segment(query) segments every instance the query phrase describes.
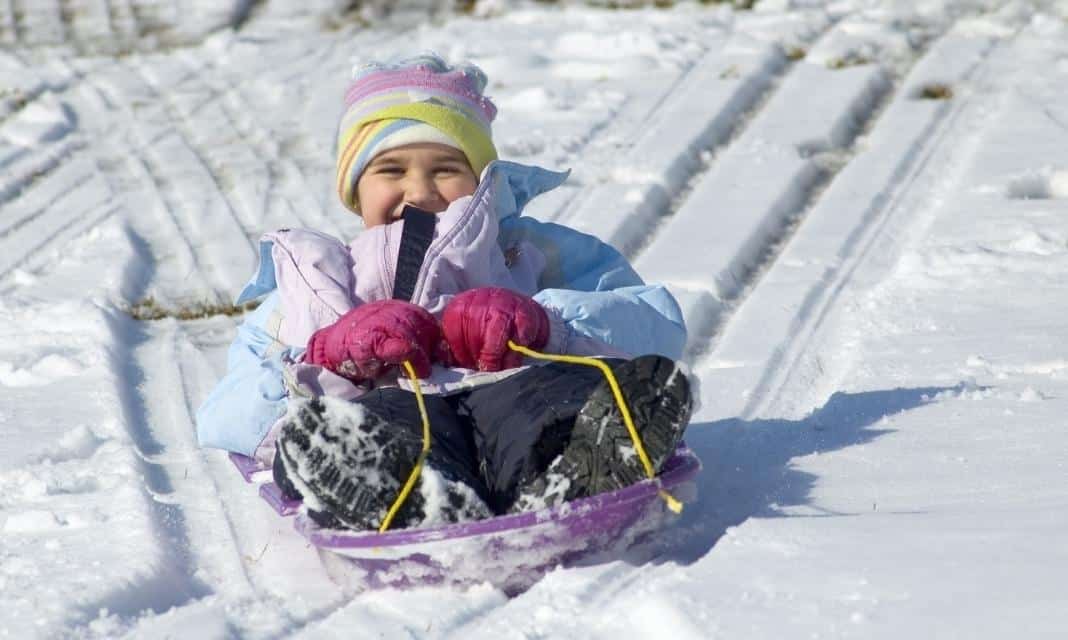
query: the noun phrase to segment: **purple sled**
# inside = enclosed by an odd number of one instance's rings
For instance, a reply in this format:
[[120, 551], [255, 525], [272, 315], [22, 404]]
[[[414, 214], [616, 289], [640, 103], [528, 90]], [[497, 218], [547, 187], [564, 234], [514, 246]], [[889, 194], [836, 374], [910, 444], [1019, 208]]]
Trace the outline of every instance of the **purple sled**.
[[[661, 487], [685, 502], [694, 500], [696, 491], [693, 479], [702, 466], [694, 453], [681, 444], [664, 466], [656, 480], [646, 480], [624, 488], [537, 511], [493, 517], [488, 519], [426, 528], [376, 532], [323, 529], [299, 511], [300, 502], [285, 500], [276, 486], [270, 482], [260, 485], [260, 494], [281, 516], [296, 513], [295, 527], [317, 550], [324, 567], [336, 582], [353, 590], [434, 585], [463, 585], [488, 582], [512, 595], [522, 592], [555, 566], [574, 566], [619, 558], [630, 546], [647, 541], [673, 517], [658, 494]], [[231, 458], [248, 482], [262, 468], [252, 459], [231, 453]]]

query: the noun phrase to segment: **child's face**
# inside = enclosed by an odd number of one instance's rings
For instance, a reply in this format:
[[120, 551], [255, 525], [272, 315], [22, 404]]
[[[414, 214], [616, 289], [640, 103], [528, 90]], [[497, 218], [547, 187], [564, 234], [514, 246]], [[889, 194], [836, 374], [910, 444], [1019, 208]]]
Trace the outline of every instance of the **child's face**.
[[445, 210], [452, 201], [475, 192], [478, 181], [462, 151], [449, 146], [436, 143], [419, 143], [388, 150], [376, 156], [366, 167], [357, 183], [357, 193], [359, 208], [366, 227], [388, 224], [399, 219], [406, 203], [424, 210], [437, 213]]

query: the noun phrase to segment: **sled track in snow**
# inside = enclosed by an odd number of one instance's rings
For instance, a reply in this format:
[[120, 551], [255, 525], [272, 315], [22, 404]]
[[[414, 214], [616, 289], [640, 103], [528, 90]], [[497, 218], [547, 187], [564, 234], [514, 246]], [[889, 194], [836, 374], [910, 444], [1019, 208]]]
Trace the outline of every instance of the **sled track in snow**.
[[[102, 609], [115, 610], [117, 614], [132, 618], [147, 609], [160, 614], [207, 596], [211, 592], [197, 576], [196, 553], [190, 530], [190, 519], [201, 514], [190, 511], [176, 495], [180, 489], [175, 482], [174, 464], [168, 464], [173, 453], [173, 434], [161, 434], [148, 426], [154, 418], [148, 406], [148, 395], [142, 393], [140, 383], [149, 369], [133, 357], [137, 346], [119, 340], [117, 360], [122, 368], [121, 377], [132, 384], [118, 388], [126, 425], [136, 454], [140, 460], [144, 483], [148, 496], [150, 524], [160, 542], [163, 561], [154, 571], [108, 593], [97, 603], [90, 602], [82, 609], [90, 615]], [[133, 324], [131, 320], [121, 315], [112, 319], [112, 329], [117, 337], [131, 334], [128, 328], [119, 325]]]

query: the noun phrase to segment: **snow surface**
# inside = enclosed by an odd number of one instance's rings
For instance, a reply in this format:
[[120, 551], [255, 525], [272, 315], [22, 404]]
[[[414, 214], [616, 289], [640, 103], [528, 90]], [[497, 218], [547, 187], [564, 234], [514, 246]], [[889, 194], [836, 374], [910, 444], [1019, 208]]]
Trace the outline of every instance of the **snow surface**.
[[[294, 3], [16, 0], [0, 7], [0, 637], [430, 637], [501, 638], [1064, 637], [1068, 618], [1068, 299], [1068, 1], [764, 0], [748, 11], [695, 2], [631, 10], [484, 0], [469, 14], [449, 16], [441, 2], [404, 2], [387, 21], [384, 2], [353, 12], [334, 0]], [[679, 296], [692, 331], [686, 364], [700, 381], [701, 408], [686, 437], [704, 463], [697, 501], [661, 536], [654, 555], [555, 571], [512, 600], [490, 586], [354, 593], [331, 582], [316, 553], [246, 485], [222, 452], [197, 449], [191, 415], [223, 370], [235, 318], [134, 320], [123, 309], [147, 298], [167, 312], [230, 299], [251, 272], [261, 231], [303, 225], [350, 238], [361, 227], [331, 196], [331, 138], [348, 69], [360, 59], [428, 48], [484, 66], [501, 112], [494, 134], [505, 157], [575, 170], [566, 186], [531, 205], [533, 215], [596, 232], [627, 252], [648, 279], [664, 281]]]

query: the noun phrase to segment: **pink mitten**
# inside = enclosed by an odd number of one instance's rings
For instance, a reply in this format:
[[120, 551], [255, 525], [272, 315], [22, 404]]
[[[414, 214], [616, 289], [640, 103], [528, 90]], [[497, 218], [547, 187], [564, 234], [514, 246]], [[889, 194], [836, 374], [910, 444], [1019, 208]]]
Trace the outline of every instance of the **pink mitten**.
[[389, 368], [409, 360], [419, 377], [428, 377], [431, 371], [431, 358], [438, 347], [441, 335], [436, 319], [426, 310], [413, 304], [398, 300], [385, 300], [363, 304], [348, 312], [333, 324], [315, 332], [309, 340], [304, 361], [322, 366], [351, 380], [358, 382], [375, 379]]
[[444, 361], [450, 364], [485, 371], [495, 371], [520, 366], [522, 356], [508, 347], [508, 340], [538, 350], [548, 343], [550, 328], [547, 312], [531, 298], [507, 289], [486, 287], [466, 291], [454, 297], [445, 308], [442, 319]]

